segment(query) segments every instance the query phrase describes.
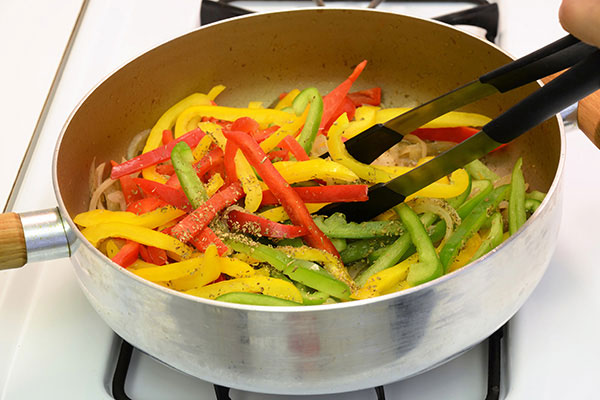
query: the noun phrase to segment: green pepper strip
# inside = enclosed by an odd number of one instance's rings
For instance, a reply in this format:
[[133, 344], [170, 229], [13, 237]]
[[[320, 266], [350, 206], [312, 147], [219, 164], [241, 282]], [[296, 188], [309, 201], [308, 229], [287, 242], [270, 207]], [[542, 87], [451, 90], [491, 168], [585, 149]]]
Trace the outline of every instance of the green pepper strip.
[[174, 168], [185, 194], [195, 210], [208, 199], [205, 187], [199, 178], [193, 166], [194, 158], [190, 148], [185, 142], [181, 142], [175, 145], [171, 153], [171, 160]]
[[525, 197], [525, 180], [521, 169], [522, 165], [522, 158], [519, 158], [515, 164], [511, 177], [510, 192], [508, 210], [508, 215], [509, 233], [512, 235], [517, 232], [520, 227], [526, 222]]
[[390, 244], [395, 241], [395, 238], [389, 237], [382, 237], [378, 238], [372, 238], [359, 240], [349, 243], [345, 249], [339, 253], [344, 264], [347, 264], [367, 257], [374, 252]]
[[459, 251], [470, 237], [479, 230], [481, 226], [485, 223], [492, 211], [495, 210], [499, 203], [506, 198], [509, 189], [509, 185], [504, 185], [495, 189], [482, 201], [477, 205], [469, 215], [464, 218], [462, 222], [450, 237], [442, 249], [439, 254], [440, 259], [444, 267], [444, 272], [446, 272]]
[[323, 303], [330, 298], [329, 294], [319, 291], [311, 291], [311, 289], [305, 285], [301, 283], [292, 281], [285, 275], [281, 272], [273, 269], [269, 272], [272, 277], [284, 280], [294, 284], [301, 294], [304, 305], [318, 305]]
[[541, 204], [541, 202], [535, 199], [526, 198], [524, 205], [526, 212], [530, 213], [530, 214], [534, 213]]
[[541, 203], [544, 199], [546, 195], [545, 193], [535, 190], [525, 194], [526, 199], [531, 199], [539, 201]]
[[[470, 180], [467, 189], [460, 195], [446, 200], [452, 207], [456, 209], [461, 219], [464, 219], [481, 200], [491, 192], [492, 188], [491, 182], [487, 181], [474, 181]], [[440, 221], [429, 230], [431, 241], [435, 243], [442, 239], [445, 234], [445, 230], [446, 226], [444, 221]], [[373, 263], [389, 250], [389, 246], [387, 246], [373, 251], [367, 255], [369, 262]], [[421, 216], [421, 221], [427, 226], [431, 225], [435, 220], [436, 216], [428, 213]], [[399, 261], [401, 261], [414, 253], [417, 250], [411, 245], [407, 251], [400, 257]], [[477, 194], [468, 200], [466, 200], [474, 189], [478, 189]], [[485, 186], [484, 190], [481, 189]]]
[[217, 297], [216, 300], [233, 303], [251, 305], [274, 306], [299, 306], [303, 304], [292, 301], [272, 296], [257, 293], [237, 292], [230, 292]]
[[473, 179], [486, 179], [494, 182], [500, 178], [500, 177], [488, 168], [484, 163], [479, 160], [474, 160], [466, 165], [464, 167]]
[[347, 246], [347, 244], [346, 239], [342, 238], [331, 238], [331, 240], [334, 246], [338, 251], [339, 252], [344, 251]]
[[395, 207], [394, 210], [398, 213], [408, 232], [411, 240], [415, 246], [419, 257], [419, 262], [411, 265], [407, 277], [407, 282], [413, 285], [418, 285], [424, 283], [442, 276], [444, 269], [431, 240], [424, 226], [416, 213], [404, 203]]
[[503, 223], [501, 214], [497, 212], [490, 217], [491, 223], [490, 230], [487, 237], [481, 244], [479, 248], [475, 253], [469, 261], [469, 263], [477, 259], [486, 254], [494, 248], [501, 244], [503, 240]]
[[[268, 263], [291, 279], [301, 283], [313, 289], [326, 293], [330, 296], [345, 300], [350, 300], [351, 289], [343, 282], [339, 281], [331, 276], [318, 265], [309, 261], [293, 259], [282, 252], [269, 246], [256, 243], [248, 244], [234, 238], [229, 238], [225, 241], [230, 247], [236, 251], [247, 254], [260, 261]], [[243, 240], [247, 243], [247, 238]]]
[[317, 135], [323, 112], [323, 100], [317, 89], [313, 87], [304, 90], [297, 95], [292, 104], [292, 108], [297, 116], [303, 115], [302, 114], [310, 102], [310, 106], [306, 120], [303, 128], [297, 139], [298, 142], [309, 155], [311, 151]]
[[311, 291], [307, 286], [302, 284], [298, 282], [292, 282], [297, 287], [301, 294], [303, 301], [303, 305], [318, 305], [322, 304], [330, 297], [329, 294], [319, 291]]
[[361, 239], [377, 237], [394, 236], [399, 236], [404, 232], [404, 228], [401, 222], [396, 220], [386, 221], [368, 221], [360, 223], [351, 222], [347, 224], [345, 216], [341, 213], [336, 213], [327, 218], [320, 216], [313, 218], [316, 224], [323, 232], [327, 236], [331, 238]]
[[[354, 280], [358, 287], [362, 287], [371, 276], [395, 265], [403, 259], [403, 256], [407, 256], [412, 246], [411, 235], [405, 234], [398, 238], [395, 242], [385, 248], [386, 251], [369, 267], [360, 273], [358, 277]], [[436, 220], [437, 216], [431, 213], [427, 213], [423, 215], [421, 222], [425, 227], [429, 226]]]
[[461, 218], [466, 218], [478, 204], [490, 194], [493, 189], [493, 185], [491, 181], [487, 180], [475, 180], [472, 185], [473, 189], [473, 195], [456, 209], [458, 214]]

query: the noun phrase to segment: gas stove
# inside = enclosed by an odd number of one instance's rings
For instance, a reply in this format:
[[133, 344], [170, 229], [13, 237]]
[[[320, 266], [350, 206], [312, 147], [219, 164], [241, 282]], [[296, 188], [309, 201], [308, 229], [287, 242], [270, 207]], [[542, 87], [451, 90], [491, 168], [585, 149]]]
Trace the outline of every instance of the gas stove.
[[[376, 399], [529, 399], [596, 398], [596, 377], [600, 372], [595, 351], [600, 325], [593, 317], [600, 309], [596, 294], [600, 288], [600, 275], [596, 273], [595, 251], [598, 235], [592, 222], [600, 219], [595, 200], [600, 193], [592, 175], [600, 166], [594, 146], [574, 126], [569, 133], [564, 183], [564, 214], [558, 245], [546, 275], [529, 300], [504, 329], [452, 361], [420, 375], [380, 388], [324, 396], [278, 396], [229, 390], [178, 372], [123, 343], [98, 317], [80, 291], [68, 259], [42, 262], [0, 274], [0, 400], [49, 398], [72, 399], [195, 399], [272, 400], [311, 399], [334, 400]], [[28, 48], [37, 56], [35, 81], [13, 75], [7, 87], [32, 91], [15, 97], [11, 110], [28, 108], [28, 113], [17, 114], [27, 132], [10, 139], [17, 148], [4, 145], [2, 157], [9, 173], [0, 184], [8, 209], [20, 212], [56, 206], [49, 169], [56, 139], [72, 108], [96, 83], [127, 60], [160, 43], [196, 28], [201, 20], [198, 0], [180, 0], [176, 4], [161, 1], [69, 0], [58, 6], [31, 7], [15, 2], [0, 6], [1, 29], [18, 28], [24, 11], [34, 23], [28, 25], [37, 35], [12, 35], [20, 44], [5, 49], [16, 57], [23, 56], [17, 49]], [[505, 0], [498, 2], [500, 21], [493, 39], [513, 55], [520, 56], [565, 34], [557, 23], [558, 0]], [[483, 2], [386, 1], [377, 8], [426, 17], [463, 12]], [[229, 4], [250, 11], [259, 12], [315, 5], [305, 1], [241, 0]], [[325, 7], [367, 7], [369, 2], [327, 1]], [[465, 28], [484, 37], [491, 31], [470, 25]], [[13, 71], [5, 66], [3, 76]]]

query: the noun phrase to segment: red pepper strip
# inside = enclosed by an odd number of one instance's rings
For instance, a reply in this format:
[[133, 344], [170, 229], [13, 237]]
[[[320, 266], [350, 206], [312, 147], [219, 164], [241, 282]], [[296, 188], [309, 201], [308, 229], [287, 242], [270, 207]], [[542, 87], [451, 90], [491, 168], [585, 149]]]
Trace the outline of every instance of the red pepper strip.
[[193, 210], [186, 196], [182, 191], [161, 183], [141, 178], [136, 178], [132, 181], [148, 196], [156, 197], [177, 208], [189, 212]]
[[275, 222], [259, 216], [257, 215], [236, 210], [232, 210], [227, 215], [227, 222], [230, 229], [257, 236], [264, 236], [274, 238], [295, 238], [304, 236], [308, 233], [306, 227], [291, 225], [287, 225]]
[[140, 245], [139, 250], [140, 255], [144, 261], [160, 266], [165, 265], [167, 261], [167, 255], [165, 249], [160, 249], [152, 246], [148, 246]]
[[260, 131], [255, 135], [254, 136], [256, 140], [260, 143], [269, 137], [274, 133], [281, 128], [277, 125], [274, 125]]
[[[334, 185], [330, 186], [293, 187], [294, 191], [298, 194], [303, 202], [308, 203], [348, 202], [359, 202], [368, 200], [368, 185]], [[269, 190], [263, 191], [261, 206], [274, 205], [278, 205], [279, 202], [273, 193]]]
[[295, 157], [297, 161], [307, 161], [310, 159], [303, 147], [295, 140], [292, 136], [288, 135], [277, 145], [287, 151], [292, 153], [294, 157]]
[[121, 248], [118, 253], [113, 256], [111, 260], [124, 268], [126, 268], [138, 259], [140, 244], [136, 242], [128, 240]]
[[165, 201], [155, 197], [148, 197], [139, 200], [131, 204], [127, 207], [126, 211], [132, 212], [138, 215], [150, 212], [160, 207], [167, 205]]
[[216, 245], [219, 256], [221, 256], [227, 252], [228, 248], [216, 234], [209, 227], [205, 227], [200, 233], [200, 234], [194, 237], [189, 242], [200, 251], [205, 252], [208, 247], [212, 244]]
[[348, 96], [346, 96], [341, 106], [339, 111], [338, 116], [344, 113], [346, 113], [349, 120], [353, 120], [355, 115], [356, 107], [352, 101]]
[[289, 160], [289, 154], [288, 150], [271, 150], [267, 155], [268, 159], [272, 161], [277, 160], [281, 160], [285, 161]]
[[259, 124], [253, 119], [249, 117], [240, 117], [234, 121], [228, 129], [233, 130], [247, 132], [253, 136], [257, 136], [256, 135], [260, 130]]
[[235, 161], [235, 157], [238, 150], [238, 146], [234, 143], [230, 141], [227, 141], [225, 149], [224, 158], [224, 164], [226, 176], [226, 183], [229, 184], [239, 180], [237, 176]]
[[[128, 175], [119, 178], [121, 187], [125, 200], [127, 206], [131, 205], [130, 204], [143, 198], [142, 194], [139, 189], [135, 184], [132, 177]], [[119, 164], [112, 160], [111, 161], [111, 166], [114, 167]]]
[[143, 169], [167, 160], [170, 158], [172, 148], [179, 142], [184, 141], [191, 147], [194, 148], [205, 134], [199, 129], [194, 129], [169, 143], [146, 153], [144, 153], [112, 168], [111, 175], [111, 179], [116, 179], [122, 176], [141, 171]]
[[175, 139], [171, 130], [165, 129], [162, 133], [162, 141], [163, 145], [165, 145], [169, 143]]
[[258, 144], [253, 138], [243, 132], [229, 131], [223, 131], [224, 134], [227, 139], [235, 142], [246, 157], [248, 161], [256, 170], [263, 180], [280, 202], [293, 224], [307, 228], [307, 235], [303, 237], [310, 246], [327, 251], [339, 258], [339, 254], [329, 238], [317, 227], [300, 196], [296, 193], [275, 168]]
[[325, 128], [329, 126], [341, 115], [340, 111], [342, 104], [352, 85], [365, 67], [367, 62], [366, 59], [357, 65], [350, 77], [343, 82], [324, 97], [323, 98], [323, 113], [319, 131], [323, 132]]
[[375, 87], [373, 88], [359, 91], [350, 93], [347, 96], [353, 103], [356, 107], [359, 107], [366, 104], [367, 105], [379, 106], [381, 103], [381, 87]]
[[236, 202], [245, 196], [240, 182], [234, 182], [224, 189], [219, 191], [215, 194], [199, 207], [174, 226], [171, 231], [171, 235], [183, 242], [187, 242], [204, 229], [220, 211]]
[[[445, 141], [459, 143], [479, 132], [479, 129], [468, 127], [449, 127], [445, 128], [421, 128], [414, 131], [411, 133], [423, 140], [440, 141]], [[507, 144], [503, 144], [494, 150], [495, 151], [505, 146]]]
[[[201, 179], [209, 170], [213, 168], [223, 164], [223, 159], [224, 153], [220, 148], [216, 147], [202, 158], [199, 162], [194, 165], [198, 175]], [[178, 189], [182, 187], [181, 186], [177, 177], [175, 173], [169, 179], [166, 184], [171, 187]]]
[[175, 172], [174, 168], [172, 164], [160, 164], [156, 166], [156, 169], [157, 173], [164, 175], [173, 175]]

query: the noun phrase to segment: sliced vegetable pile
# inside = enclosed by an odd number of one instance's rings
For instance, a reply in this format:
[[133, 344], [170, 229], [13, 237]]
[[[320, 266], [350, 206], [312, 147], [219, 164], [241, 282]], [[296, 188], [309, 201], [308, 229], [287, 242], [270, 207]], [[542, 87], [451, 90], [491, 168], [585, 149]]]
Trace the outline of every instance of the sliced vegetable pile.
[[[159, 285], [200, 297], [235, 303], [280, 306], [314, 305], [374, 297], [422, 284], [455, 270], [484, 255], [519, 229], [544, 198], [542, 192], [527, 192], [519, 158], [510, 177], [499, 177], [478, 160], [410, 196], [406, 201], [367, 223], [347, 222], [344, 215], [318, 216], [318, 209], [331, 202], [360, 202], [368, 200], [368, 187], [404, 173], [439, 152], [477, 132], [490, 119], [478, 114], [453, 112], [434, 120], [412, 134], [370, 166], [359, 162], [346, 151], [344, 141], [377, 123], [386, 121], [406, 111], [402, 108], [381, 108], [381, 88], [349, 92], [367, 63], [363, 61], [343, 83], [323, 97], [315, 87], [283, 93], [274, 108], [264, 108], [261, 102], [251, 102], [246, 109], [217, 105], [215, 99], [225, 88], [219, 84], [206, 94], [192, 94], [168, 109], [151, 130], [137, 135], [130, 147], [127, 161], [111, 163], [110, 177], [103, 179], [104, 163], [90, 171], [91, 209], [74, 217], [84, 236], [117, 264]], [[328, 150], [328, 160], [317, 157]]]

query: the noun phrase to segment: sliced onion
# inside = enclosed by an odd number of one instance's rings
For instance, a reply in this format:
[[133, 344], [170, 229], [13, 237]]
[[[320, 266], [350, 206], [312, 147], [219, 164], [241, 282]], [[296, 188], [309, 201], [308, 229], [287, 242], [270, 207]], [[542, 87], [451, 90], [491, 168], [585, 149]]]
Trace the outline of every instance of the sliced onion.
[[408, 203], [417, 214], [428, 212], [438, 215], [446, 223], [446, 231], [441, 243], [445, 243], [453, 232], [455, 227], [461, 223], [461, 219], [455, 209], [444, 200], [435, 198], [416, 198]]
[[90, 211], [96, 209], [104, 209], [104, 207], [99, 200], [106, 190], [113, 185], [117, 181], [110, 178], [108, 178], [99, 185], [93, 193], [90, 201], [89, 208]]
[[128, 146], [126, 154], [127, 160], [135, 157], [141, 153], [151, 130], [147, 129], [140, 132], [133, 137]]
[[106, 194], [107, 209], [114, 211], [125, 211], [126, 207], [126, 203], [124, 195], [122, 191], [118, 190], [115, 190], [110, 193]]

